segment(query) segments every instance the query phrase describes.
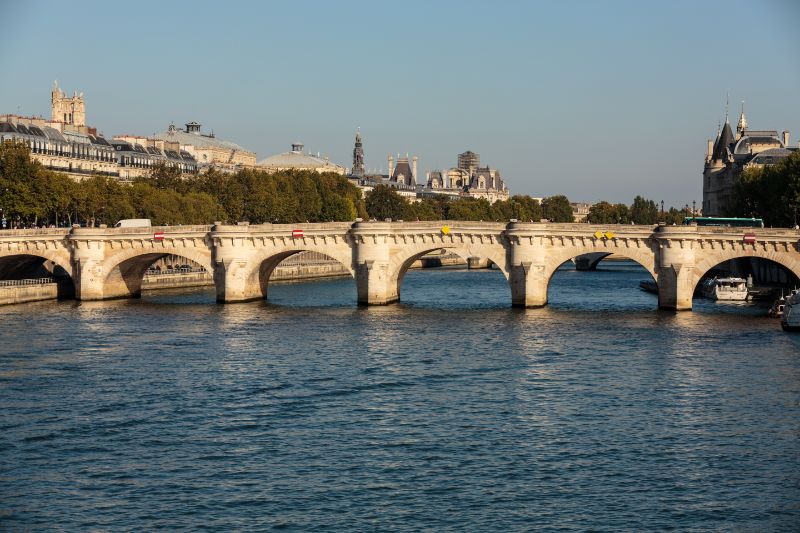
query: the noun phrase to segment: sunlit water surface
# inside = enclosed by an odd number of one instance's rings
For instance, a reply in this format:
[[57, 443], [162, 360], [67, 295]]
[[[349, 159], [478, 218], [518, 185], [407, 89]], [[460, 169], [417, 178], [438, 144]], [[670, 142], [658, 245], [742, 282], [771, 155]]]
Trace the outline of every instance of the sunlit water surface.
[[403, 283], [401, 304], [369, 309], [356, 307], [352, 279], [271, 286], [269, 302], [218, 306], [207, 289], [154, 293], [137, 300], [89, 303], [47, 302], [0, 308], [0, 530], [152, 531], [157, 529], [226, 531], [277, 528], [302, 531], [343, 530], [597, 530], [796, 531], [800, 522], [800, 336], [787, 334], [760, 308], [696, 300], [694, 312], [657, 312], [655, 297], [636, 288], [647, 273], [635, 264], [604, 262], [596, 273], [562, 269], [549, 285], [550, 306], [536, 310], [511, 310], [508, 284], [498, 271], [432, 270], [410, 272]]

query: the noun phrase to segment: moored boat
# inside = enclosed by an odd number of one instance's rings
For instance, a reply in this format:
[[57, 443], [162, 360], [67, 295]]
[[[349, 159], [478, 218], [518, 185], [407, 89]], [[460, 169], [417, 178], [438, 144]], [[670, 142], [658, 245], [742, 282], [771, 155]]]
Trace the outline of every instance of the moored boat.
[[641, 290], [657, 294], [658, 292], [658, 288], [656, 282], [652, 280], [642, 280], [638, 283]]
[[[775, 318], [780, 318], [783, 316], [786, 302], [786, 298], [782, 292], [781, 295], [778, 299], [774, 301], [768, 312], [768, 317]], [[789, 296], [793, 295], [798, 291], [792, 291]]]
[[781, 318], [781, 325], [784, 330], [789, 331], [800, 331], [800, 292], [793, 291], [793, 294], [786, 298], [783, 314]]
[[701, 292], [704, 297], [719, 301], [743, 301], [747, 300], [748, 294], [747, 283], [744, 278], [729, 277], [727, 278], [716, 278], [705, 280], [701, 286]]

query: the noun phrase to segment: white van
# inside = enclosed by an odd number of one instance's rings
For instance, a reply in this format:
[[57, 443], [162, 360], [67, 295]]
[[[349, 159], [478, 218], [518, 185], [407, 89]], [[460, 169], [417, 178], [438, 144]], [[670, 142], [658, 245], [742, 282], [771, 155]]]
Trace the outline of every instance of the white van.
[[151, 219], [124, 219], [117, 222], [114, 227], [116, 228], [135, 227], [151, 227]]

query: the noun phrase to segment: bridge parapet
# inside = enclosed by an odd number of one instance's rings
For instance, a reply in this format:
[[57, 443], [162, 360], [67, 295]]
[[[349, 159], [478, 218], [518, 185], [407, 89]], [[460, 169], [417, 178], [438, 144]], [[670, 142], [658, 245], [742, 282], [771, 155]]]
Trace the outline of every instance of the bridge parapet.
[[34, 229], [22, 229], [0, 230], [0, 238], [6, 238], [11, 237], [15, 238], [26, 237], [36, 237], [45, 236], [49, 237], [54, 236], [64, 236], [70, 233], [71, 228], [36, 228]]

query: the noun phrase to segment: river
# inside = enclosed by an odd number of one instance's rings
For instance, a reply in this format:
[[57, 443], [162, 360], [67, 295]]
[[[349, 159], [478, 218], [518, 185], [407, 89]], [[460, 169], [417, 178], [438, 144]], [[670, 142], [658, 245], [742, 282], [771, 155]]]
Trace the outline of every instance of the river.
[[140, 299], [103, 302], [43, 302], [0, 308], [0, 530], [141, 531], [168, 530], [413, 531], [554, 531], [589, 530], [796, 531], [800, 520], [800, 335], [784, 333], [763, 308], [695, 300], [694, 312], [658, 312], [655, 297], [636, 288], [647, 272], [631, 262], [603, 262], [597, 272], [560, 271], [550, 284], [548, 308], [512, 310], [508, 285], [499, 272], [446, 269], [409, 271], [403, 284], [400, 305], [357, 308], [354, 281], [345, 279], [271, 286], [269, 302], [215, 305], [213, 292], [203, 289], [151, 293]]

